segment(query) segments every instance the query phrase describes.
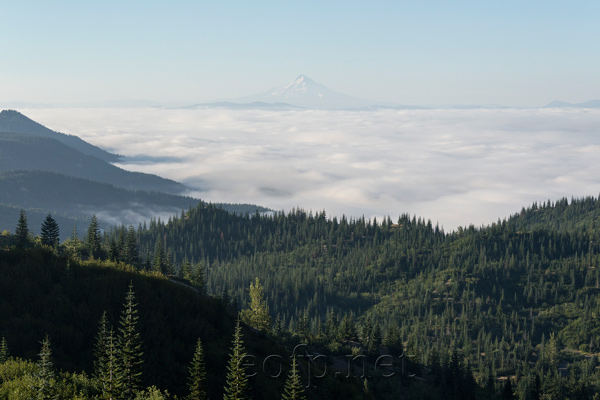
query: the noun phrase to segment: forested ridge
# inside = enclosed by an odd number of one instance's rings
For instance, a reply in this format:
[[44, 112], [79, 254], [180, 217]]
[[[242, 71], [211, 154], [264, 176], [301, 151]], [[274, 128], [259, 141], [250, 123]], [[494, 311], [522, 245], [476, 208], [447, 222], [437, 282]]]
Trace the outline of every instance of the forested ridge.
[[0, 113], [0, 132], [22, 133], [56, 140], [84, 154], [89, 155], [108, 162], [115, 162], [119, 160], [119, 156], [108, 152], [84, 141], [77, 136], [60, 133], [52, 130], [32, 120], [15, 110], [2, 110]]
[[[450, 349], [457, 349], [482, 384], [491, 370], [496, 377], [546, 375], [545, 383], [573, 380], [586, 386], [589, 395], [598, 389], [598, 354], [600, 347], [599, 253], [600, 240], [596, 222], [600, 216], [600, 203], [596, 197], [533, 204], [508, 218], [484, 227], [469, 226], [447, 234], [424, 219], [402, 214], [397, 220], [370, 221], [365, 219], [327, 218], [324, 212], [310, 213], [300, 210], [272, 215], [235, 217], [205, 204], [167, 222], [151, 222], [149, 228], [139, 232], [140, 250], [150, 258], [158, 247], [168, 255], [174, 270], [185, 260], [201, 264], [206, 271], [208, 292], [214, 294], [226, 292], [240, 304], [247, 304], [248, 285], [256, 276], [262, 282], [276, 329], [295, 333], [304, 329], [305, 338], [337, 352], [336, 340], [366, 340], [360, 326], [378, 324], [384, 332], [397, 326], [403, 344], [417, 362], [429, 366], [437, 357], [448, 358]], [[355, 326], [345, 333], [325, 334], [329, 318], [338, 324], [350, 318]], [[518, 393], [525, 394], [531, 379], [518, 380]]]
[[[180, 183], [154, 175], [128, 171], [110, 163], [122, 161], [121, 157], [107, 152], [82, 140], [78, 137], [55, 132], [33, 121], [15, 110], [2, 110], [0, 114], [0, 228], [11, 229], [14, 223], [15, 209], [25, 209], [32, 218], [39, 222], [39, 216], [49, 212], [61, 219], [64, 233], [70, 232], [74, 224], [80, 225], [79, 218], [88, 219], [96, 213], [104, 229], [115, 223], [136, 224], [153, 216], [166, 216], [198, 204], [198, 199], [180, 194], [190, 189]], [[240, 213], [269, 210], [260, 206], [245, 204], [222, 204], [223, 208], [231, 212]], [[68, 235], [60, 239], [67, 239]]]
[[[353, 376], [351, 387], [363, 385], [362, 396], [375, 398], [522, 399], [591, 399], [599, 397], [600, 316], [599, 233], [595, 223], [600, 217], [600, 201], [593, 197], [535, 204], [489, 226], [466, 227], [447, 233], [427, 220], [404, 214], [395, 221], [388, 217], [381, 221], [361, 218], [328, 218], [325, 213], [296, 210], [288, 213], [233, 215], [214, 205], [203, 203], [165, 221], [155, 220], [139, 228], [120, 226], [102, 234], [93, 220], [83, 243], [74, 238], [55, 247], [55, 251], [83, 260], [91, 258], [129, 265], [135, 271], [180, 279], [216, 298], [232, 313], [242, 309], [242, 320], [257, 331], [264, 331], [278, 343], [291, 347], [304, 342], [314, 354], [324, 354], [331, 368], [343, 370], [344, 356], [363, 357], [369, 369], [375, 366], [380, 355], [394, 355], [396, 372], [403, 371], [401, 379]], [[5, 241], [18, 243], [19, 232]]]
[[[0, 235], [0, 399], [135, 399], [140, 400], [221, 398], [232, 384], [228, 372], [232, 363], [247, 381], [247, 387], [231, 398], [249, 397], [264, 399], [278, 399], [285, 390], [286, 376], [291, 367], [286, 360], [292, 349], [278, 344], [276, 339], [236, 322], [237, 309], [223, 299], [206, 296], [203, 286], [180, 280], [174, 281], [156, 271], [142, 271], [129, 264], [107, 260], [82, 259], [76, 254], [79, 244], [67, 239], [66, 244], [51, 246], [44, 243], [52, 229], [43, 229], [43, 236], [33, 237], [18, 228], [14, 235]], [[331, 398], [333, 392], [346, 398], [365, 398], [359, 386], [353, 382], [335, 382], [332, 377], [325, 377], [317, 387], [302, 390], [309, 398]], [[262, 373], [244, 377], [263, 365], [257, 363], [251, 372], [241, 362], [243, 354], [250, 354], [262, 361], [271, 354], [281, 355], [282, 376]], [[232, 349], [237, 346], [239, 350], [235, 357]]]

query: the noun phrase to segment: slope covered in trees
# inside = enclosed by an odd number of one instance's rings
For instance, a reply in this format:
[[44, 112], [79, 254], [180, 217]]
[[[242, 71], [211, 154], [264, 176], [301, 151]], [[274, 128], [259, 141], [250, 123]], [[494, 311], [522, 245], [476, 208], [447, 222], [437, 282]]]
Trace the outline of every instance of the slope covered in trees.
[[111, 184], [117, 187], [133, 190], [159, 191], [178, 194], [187, 189], [180, 183], [154, 175], [128, 171], [122, 169], [96, 157], [85, 154], [62, 143], [55, 139], [20, 133], [0, 132], [0, 171], [15, 170], [38, 170], [49, 171], [79, 178], [91, 179], [100, 182]]
[[[203, 295], [189, 286], [171, 282], [160, 273], [139, 271], [131, 265], [106, 261], [81, 261], [76, 254], [69, 251], [69, 240], [56, 249], [31, 243], [18, 244], [16, 236], [0, 243], [0, 363], [0, 398], [29, 398], [34, 392], [38, 398], [102, 398], [109, 393], [118, 393], [116, 398], [141, 399], [183, 398], [190, 393], [205, 392], [209, 398], [220, 398], [230, 385], [226, 378], [227, 365], [232, 363], [230, 355], [232, 347], [238, 348], [235, 358], [247, 353], [261, 361], [271, 354], [281, 355], [281, 363], [284, 373], [289, 369], [285, 360], [290, 350], [277, 344], [275, 339], [240, 326], [234, 331], [236, 310], [228, 302]], [[262, 372], [248, 377], [245, 394], [258, 399], [278, 399], [283, 391], [284, 379], [262, 371], [257, 360], [252, 370]], [[309, 390], [310, 398], [325, 398], [333, 391], [346, 398], [363, 398], [358, 385], [350, 383], [338, 384], [329, 376], [319, 386]], [[245, 375], [245, 360], [237, 372]], [[26, 229], [26, 220], [19, 223]]]
[[[196, 205], [198, 200], [190, 197], [177, 195], [187, 190], [185, 186], [177, 182], [153, 175], [123, 170], [107, 161], [117, 161], [115, 156], [87, 143], [76, 137], [56, 133], [29, 119], [16, 111], [1, 111], [0, 116], [0, 229], [11, 229], [15, 209], [25, 208], [31, 216], [51, 213], [76, 221], [83, 216], [88, 219], [93, 214], [99, 214], [104, 229], [115, 223], [136, 224], [153, 216], [167, 216]], [[268, 210], [263, 207], [245, 204], [221, 204], [229, 212], [243, 213]], [[65, 228], [62, 239], [67, 238]], [[69, 223], [69, 231], [74, 223]]]
[[53, 131], [34, 121], [28, 118], [22, 114], [14, 110], [4, 110], [0, 112], [0, 132], [8, 132], [25, 134], [54, 139], [84, 154], [92, 156], [107, 162], [115, 162], [119, 160], [119, 156], [108, 152], [84, 141], [78, 137], [73, 135], [68, 135]]
[[[19, 171], [0, 172], [0, 204], [9, 204], [28, 209], [41, 209], [72, 216], [84, 216], [88, 218], [94, 213], [105, 216], [104, 220], [128, 224], [137, 223], [154, 215], [170, 215], [198, 204], [199, 200], [189, 197], [157, 192], [137, 191], [128, 190], [105, 183], [44, 171]], [[11, 226], [2, 224], [3, 229]]]
[[258, 277], [263, 285], [275, 330], [288, 332], [320, 345], [322, 351], [343, 352], [347, 341], [359, 341], [364, 350], [368, 344], [367, 326], [379, 325], [383, 337], [394, 336], [404, 346], [414, 361], [426, 365], [450, 361], [449, 349], [457, 349], [464, 366], [468, 365], [482, 387], [491, 371], [495, 377], [517, 376], [515, 392], [525, 393], [535, 376], [541, 376], [545, 391], [568, 391], [582, 384], [588, 394], [600, 387], [600, 375], [597, 370], [600, 329], [600, 233], [596, 227], [600, 203], [596, 197], [533, 206], [520, 213], [487, 227], [466, 227], [447, 234], [427, 221], [403, 214], [398, 220], [329, 219], [322, 213], [311, 214], [300, 210], [267, 216], [231, 216], [205, 204], [165, 223], [152, 222], [149, 229], [139, 233], [141, 252], [150, 255], [159, 243], [175, 268], [184, 260], [201, 263], [206, 271], [208, 292], [216, 294], [226, 293], [242, 305], [248, 304], [248, 285]]

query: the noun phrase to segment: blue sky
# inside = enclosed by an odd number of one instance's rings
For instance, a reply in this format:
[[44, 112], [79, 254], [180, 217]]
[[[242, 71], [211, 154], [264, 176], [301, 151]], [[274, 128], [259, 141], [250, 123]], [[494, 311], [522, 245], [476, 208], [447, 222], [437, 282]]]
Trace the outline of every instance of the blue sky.
[[406, 104], [500, 104], [524, 106], [542, 105], [554, 100], [581, 102], [600, 97], [600, 1], [563, 2], [543, 1], [378, 1], [301, 1], [113, 1], [91, 2], [58, 0], [50, 2], [31, 1], [5, 2], [0, 12], [0, 102], [22, 101], [52, 103], [95, 101], [114, 99], [148, 99], [162, 102], [179, 101], [205, 101], [249, 95], [287, 83], [302, 73], [338, 91], [362, 98]]

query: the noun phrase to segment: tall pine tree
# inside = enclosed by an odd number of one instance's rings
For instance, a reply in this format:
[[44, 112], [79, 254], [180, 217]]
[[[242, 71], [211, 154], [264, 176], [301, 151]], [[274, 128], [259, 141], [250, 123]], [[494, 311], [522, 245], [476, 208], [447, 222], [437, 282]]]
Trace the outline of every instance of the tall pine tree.
[[35, 375], [35, 386], [36, 398], [39, 400], [54, 399], [55, 391], [55, 377], [49, 338], [47, 334], [42, 343], [42, 348], [39, 354], [39, 359], [37, 365], [37, 371]]
[[99, 223], [97, 218], [94, 214], [91, 219], [90, 224], [88, 228], [87, 235], [85, 240], [85, 244], [91, 257], [99, 259], [102, 258], [102, 238], [99, 227]]
[[156, 243], [154, 256], [152, 260], [152, 271], [160, 272], [166, 275], [168, 272], [169, 267], [168, 266], [168, 262], [166, 254], [164, 250], [163, 244], [161, 238]]
[[287, 379], [282, 397], [283, 400], [305, 400], [304, 391], [300, 380], [300, 376], [298, 372], [297, 362], [295, 354], [292, 358], [292, 367], [289, 374]]
[[124, 307], [120, 319], [120, 324], [117, 341], [117, 355], [118, 365], [117, 380], [118, 384], [121, 388], [121, 394], [122, 398], [129, 399], [134, 398], [141, 385], [142, 363], [142, 359], [141, 340], [137, 328], [138, 319], [132, 282], [130, 283], [129, 290], [126, 296]]
[[228, 364], [225, 388], [224, 400], [241, 400], [247, 397], [246, 393], [248, 388], [248, 381], [242, 361], [246, 354], [243, 344], [242, 335], [239, 316], [235, 330], [229, 362]]
[[116, 376], [117, 366], [117, 358], [116, 347], [113, 329], [109, 324], [106, 315], [105, 311], [101, 317], [96, 344], [94, 350], [95, 359], [94, 364], [94, 377], [97, 381], [101, 394], [100, 398], [103, 400], [113, 400], [118, 398], [120, 386]]
[[140, 263], [139, 262], [139, 257], [135, 230], [133, 226], [129, 226], [126, 237], [125, 241], [124, 258], [125, 263], [138, 267]]
[[193, 359], [189, 368], [190, 377], [189, 378], [189, 385], [190, 393], [187, 398], [189, 400], [206, 400], [207, 397], [205, 385], [206, 377], [206, 372], [204, 360], [204, 354], [200, 338], [199, 338], [197, 342], [196, 348]]

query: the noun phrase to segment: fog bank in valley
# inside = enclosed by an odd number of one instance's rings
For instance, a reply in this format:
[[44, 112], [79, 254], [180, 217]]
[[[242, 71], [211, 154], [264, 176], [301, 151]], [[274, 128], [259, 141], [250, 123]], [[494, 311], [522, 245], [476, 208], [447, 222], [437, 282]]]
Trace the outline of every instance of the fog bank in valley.
[[486, 224], [508, 216], [535, 201], [555, 200], [562, 197], [598, 195], [600, 189], [600, 110], [572, 109], [525, 109], [322, 111], [294, 110], [286, 111], [208, 109], [25, 109], [19, 111], [54, 130], [77, 135], [91, 143], [128, 157], [129, 161], [118, 165], [126, 169], [151, 173], [181, 181], [193, 189], [189, 194], [212, 202], [255, 203], [278, 210], [299, 207], [316, 211], [325, 210], [328, 215], [378, 217], [390, 215], [394, 220], [402, 213], [415, 214], [439, 223], [447, 230], [469, 224]]

